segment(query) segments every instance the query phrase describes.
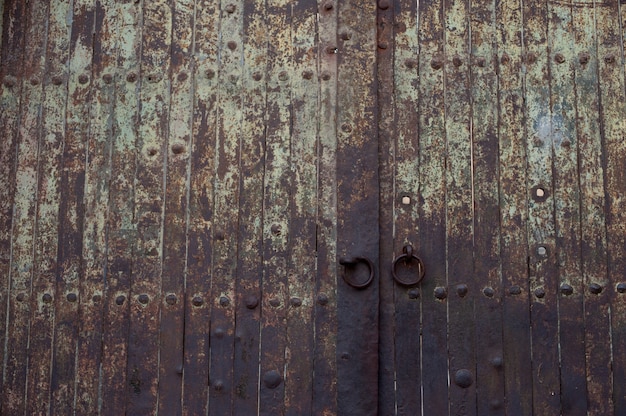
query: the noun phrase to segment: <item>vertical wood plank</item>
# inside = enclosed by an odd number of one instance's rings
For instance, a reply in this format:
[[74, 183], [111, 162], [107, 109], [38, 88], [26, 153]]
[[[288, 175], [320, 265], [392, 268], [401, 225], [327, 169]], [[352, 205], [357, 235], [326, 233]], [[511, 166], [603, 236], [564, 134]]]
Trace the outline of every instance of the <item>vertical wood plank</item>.
[[448, 358], [442, 351], [447, 351], [447, 301], [448, 291], [446, 283], [445, 174], [446, 159], [445, 154], [445, 134], [443, 76], [443, 36], [442, 3], [438, 0], [419, 2], [419, 30], [420, 52], [418, 59], [420, 84], [419, 89], [419, 156], [420, 160], [419, 169], [420, 184], [419, 203], [420, 254], [425, 261], [426, 275], [421, 285], [422, 301], [422, 357], [421, 368], [423, 391], [423, 414], [448, 414]]
[[117, 3], [106, 10], [106, 13], [113, 13], [117, 16], [115, 41], [119, 47], [116, 56], [116, 70], [109, 73], [115, 86], [112, 122], [112, 146], [110, 156], [111, 179], [109, 186], [109, 215], [107, 219], [107, 275], [105, 285], [105, 304], [102, 351], [101, 414], [114, 415], [126, 410], [128, 385], [129, 381], [126, 374], [128, 355], [128, 341], [130, 321], [130, 291], [132, 267], [132, 257], [136, 248], [137, 226], [134, 220], [135, 204], [134, 189], [137, 164], [135, 147], [137, 143], [139, 112], [139, 69], [141, 37], [141, 3]]
[[184, 280], [186, 265], [186, 241], [188, 193], [188, 160], [190, 153], [192, 102], [193, 95], [190, 75], [194, 17], [194, 0], [184, 0], [174, 2], [171, 55], [170, 78], [170, 99], [169, 132], [167, 137], [165, 191], [163, 245], [163, 271], [161, 285], [162, 300], [160, 325], [159, 380], [159, 412], [174, 415], [182, 415], [182, 387], [184, 327]]
[[186, 287], [183, 392], [183, 414], [187, 415], [208, 414], [209, 350], [209, 337], [210, 327], [212, 260], [213, 182], [215, 155], [217, 88], [217, 61], [219, 9], [218, 4], [212, 0], [197, 0], [195, 4], [194, 41], [193, 51], [194, 57], [194, 90], [192, 140], [190, 160], [191, 165], [188, 234], [188, 255]]
[[85, 173], [85, 213], [82, 256], [83, 260], [84, 278], [80, 283], [79, 334], [77, 350], [76, 393], [75, 411], [80, 414], [98, 414], [100, 392], [104, 302], [103, 301], [107, 268], [107, 246], [109, 206], [110, 158], [111, 151], [113, 106], [115, 99], [115, 86], [113, 81], [116, 65], [117, 47], [116, 43], [117, 13], [113, 2], [104, 0], [95, 4], [95, 19], [93, 52], [92, 89], [90, 104], [90, 113], [91, 122], [86, 144]]
[[[319, 92], [318, 112], [319, 116], [318, 151], [318, 189], [317, 244], [317, 275], [315, 288], [316, 292], [313, 387], [313, 414], [337, 414], [337, 386], [334, 381], [337, 377], [336, 347], [337, 333], [337, 283], [338, 270], [336, 246], [337, 232], [337, 178], [336, 174], [337, 122], [336, 116], [337, 96], [337, 54], [329, 54], [324, 50], [327, 45], [337, 42], [337, 3], [326, 0], [319, 0], [318, 5], [318, 43], [317, 54], [319, 74], [317, 79]], [[345, 30], [338, 47], [343, 46], [351, 36], [349, 31]]]
[[89, 127], [89, 94], [91, 79], [91, 68], [93, 47], [92, 38], [94, 23], [94, 0], [73, 1], [69, 12], [72, 20], [70, 43], [59, 49], [64, 53], [69, 53], [69, 68], [65, 117], [65, 140], [63, 144], [62, 167], [60, 178], [60, 187], [63, 191], [59, 212], [58, 266], [56, 280], [54, 344], [51, 395], [51, 414], [70, 414], [74, 406], [75, 396], [76, 353], [78, 338], [78, 323], [75, 318], [79, 311], [79, 294], [80, 282], [84, 275], [82, 260], [83, 248], [84, 207], [83, 202], [85, 183], [85, 141]]
[[500, 205], [499, 216], [501, 233], [500, 254], [502, 264], [503, 308], [503, 361], [505, 404], [506, 414], [520, 416], [532, 413], [532, 393], [531, 350], [529, 302], [527, 225], [528, 217], [526, 183], [526, 150], [524, 120], [523, 70], [524, 66], [522, 44], [522, 11], [520, 3], [498, 2], [496, 9], [496, 18], [498, 30], [497, 43], [499, 62], [498, 95], [499, 183]]
[[260, 372], [261, 376], [259, 413], [263, 415], [281, 415], [285, 413], [285, 375], [286, 325], [288, 302], [288, 278], [287, 274], [289, 242], [291, 227], [290, 217], [292, 204], [290, 190], [293, 183], [290, 173], [291, 156], [290, 152], [293, 115], [290, 98], [292, 87], [293, 50], [291, 34], [292, 22], [291, 4], [283, 0], [272, 0], [267, 3], [268, 50], [267, 97], [268, 105], [267, 113], [263, 219], [263, 250], [264, 266], [262, 288], [263, 297], [261, 315]]
[[163, 225], [165, 197], [164, 192], [164, 166], [167, 159], [167, 140], [169, 133], [170, 79], [170, 53], [172, 38], [172, 1], [144, 1], [142, 5], [141, 81], [139, 125], [136, 148], [137, 158], [134, 216], [137, 228], [137, 244], [133, 259], [130, 301], [130, 329], [128, 351], [127, 378], [128, 403], [127, 414], [151, 414], [157, 412], [159, 371], [159, 337], [161, 302], [161, 283], [163, 268]]
[[610, 321], [609, 304], [603, 297], [593, 294], [587, 289], [590, 284], [600, 282], [607, 284], [606, 205], [604, 183], [603, 151], [599, 115], [598, 65], [593, 2], [588, 1], [573, 9], [574, 42], [577, 47], [574, 58], [576, 108], [580, 195], [582, 280], [579, 285], [584, 304], [584, 315], [586, 366], [586, 386], [589, 415], [601, 415], [610, 413], [612, 408], [611, 355], [611, 346], [605, 339], [610, 332]]
[[[525, 92], [527, 165], [528, 201], [529, 212], [528, 223], [528, 240], [530, 255], [529, 270], [531, 305], [533, 392], [533, 414], [544, 415], [559, 413], [560, 405], [558, 339], [557, 290], [558, 286], [555, 253], [554, 193], [553, 168], [554, 159], [553, 148], [554, 129], [550, 113], [550, 73], [547, 36], [548, 22], [547, 3], [529, 3], [524, 3], [524, 32], [526, 73], [524, 82]], [[537, 200], [532, 197], [538, 188], [544, 189], [545, 195]]]
[[316, 73], [316, 52], [317, 0], [300, 0], [292, 5], [292, 39], [293, 63], [291, 69], [291, 87], [292, 127], [290, 143], [290, 155], [292, 186], [289, 190], [292, 199], [289, 235], [289, 257], [287, 263], [287, 276], [289, 305], [287, 310], [285, 396], [286, 415], [311, 415], [312, 407], [312, 379], [310, 375], [313, 371], [313, 327], [312, 322], [313, 288], [316, 265], [316, 217], [318, 205], [317, 196], [317, 141], [318, 116], [317, 112], [318, 92], [317, 88], [312, 88], [313, 78]]
[[[9, 283], [8, 327], [6, 335], [2, 407], [3, 411], [8, 414], [24, 414], [28, 404], [28, 351], [31, 315], [38, 315], [34, 310], [42, 299], [32, 292], [33, 276], [39, 284], [39, 280], [34, 273], [38, 268], [35, 262], [35, 252], [38, 247], [36, 233], [37, 203], [39, 172], [39, 139], [41, 135], [41, 111], [43, 99], [42, 81], [46, 67], [46, 33], [38, 27], [47, 23], [47, 8], [42, 4], [30, 3], [23, 9], [14, 9], [24, 21], [24, 57], [22, 62], [23, 68], [28, 68], [26, 73], [5, 76], [4, 86], [21, 90], [21, 101], [17, 135], [17, 153], [12, 155], [16, 161], [16, 187], [13, 211], [13, 222], [11, 242], [11, 264], [8, 277]], [[42, 371], [45, 376], [44, 383], [49, 380], [49, 360]], [[42, 405], [47, 408], [49, 400]], [[40, 253], [43, 258], [46, 253]]]
[[[578, 177], [578, 145], [575, 113], [574, 68], [575, 51], [572, 16], [572, 4], [550, 3], [548, 11], [548, 36], [550, 76], [552, 141], [554, 156], [554, 202], [556, 241], [556, 253], [559, 294], [557, 303], [559, 318], [559, 347], [561, 374], [561, 411], [567, 414], [576, 415], [587, 415], [586, 377], [584, 339], [583, 287], [581, 264], [580, 190], [578, 181], [572, 179]], [[537, 199], [541, 198], [535, 189], [533, 197]]]
[[602, 298], [604, 302], [610, 302], [612, 357], [613, 414], [620, 414], [626, 411], [626, 358], [626, 304], [617, 285], [623, 288], [626, 281], [626, 260], [623, 255], [623, 251], [626, 246], [626, 224], [625, 220], [626, 196], [626, 145], [623, 140], [626, 126], [624, 119], [626, 99], [624, 89], [625, 85], [619, 16], [619, 2], [612, 0], [595, 3], [595, 8], [599, 90], [600, 102], [600, 130], [603, 136], [605, 185], [605, 195], [607, 206], [608, 281], [599, 280], [591, 283], [587, 288], [592, 294]]
[[476, 329], [476, 361], [477, 415], [505, 415], [502, 331], [502, 301], [503, 295], [500, 256], [500, 241], [501, 237], [499, 224], [493, 222], [499, 217], [499, 180], [500, 176], [499, 161], [498, 121], [498, 68], [499, 64], [496, 43], [497, 34], [495, 0], [471, 1], [471, 52], [475, 63], [471, 65], [472, 117], [472, 145], [474, 201], [474, 280], [471, 290], [476, 291], [475, 315]]
[[214, 226], [212, 254], [211, 332], [210, 347], [211, 345], [209, 415], [231, 414], [232, 410], [232, 401], [234, 389], [233, 376], [234, 341], [235, 333], [235, 307], [233, 303], [236, 299], [237, 254], [238, 250], [237, 244], [239, 203], [240, 193], [239, 185], [240, 172], [239, 168], [241, 135], [242, 103], [241, 99], [242, 85], [242, 24], [243, 2], [234, 2], [235, 8], [232, 14], [226, 10], [227, 4], [220, 3], [221, 12], [219, 46], [219, 86], [217, 110], [217, 135], [214, 180]]
[[[469, 70], [466, 58], [469, 47], [469, 3], [463, 0], [444, 1], [444, 54], [444, 75], [446, 147], [447, 162], [446, 167], [446, 224], [447, 234], [446, 249], [448, 300], [448, 345], [450, 384], [450, 414], [476, 414], [475, 353], [475, 336], [474, 305], [478, 290], [477, 275], [468, 275], [473, 268], [472, 247], [473, 242], [472, 169], [472, 145], [470, 133], [470, 119]], [[477, 64], [481, 66], [481, 58], [485, 60], [484, 65], [488, 65], [489, 57], [477, 57]], [[463, 294], [466, 287], [468, 291]]]

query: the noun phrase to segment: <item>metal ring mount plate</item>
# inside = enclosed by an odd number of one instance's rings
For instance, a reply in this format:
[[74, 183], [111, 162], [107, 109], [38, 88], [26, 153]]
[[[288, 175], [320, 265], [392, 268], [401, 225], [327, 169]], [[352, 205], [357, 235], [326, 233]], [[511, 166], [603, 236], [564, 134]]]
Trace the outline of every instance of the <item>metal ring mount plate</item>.
[[[412, 247], [408, 246], [409, 250], [405, 248], [405, 254], [398, 256], [392, 264], [392, 275], [395, 281], [399, 284], [406, 286], [412, 286], [418, 284], [423, 278], [425, 274], [425, 268], [423, 263], [421, 259], [412, 252]], [[408, 263], [414, 260], [418, 262], [418, 272], [416, 278], [411, 280], [404, 280], [397, 276], [396, 270], [398, 262], [403, 259], [405, 259], [405, 262]]]
[[353, 258], [341, 258], [339, 261], [340, 264], [347, 267], [356, 265], [358, 262], [364, 263], [368, 266], [369, 270], [369, 275], [368, 279], [364, 282], [360, 283], [353, 280], [349, 278], [347, 273], [343, 272], [343, 278], [346, 283], [352, 287], [359, 289], [365, 288], [371, 284], [374, 278], [374, 266], [373, 262], [368, 259], [364, 257], [355, 257]]

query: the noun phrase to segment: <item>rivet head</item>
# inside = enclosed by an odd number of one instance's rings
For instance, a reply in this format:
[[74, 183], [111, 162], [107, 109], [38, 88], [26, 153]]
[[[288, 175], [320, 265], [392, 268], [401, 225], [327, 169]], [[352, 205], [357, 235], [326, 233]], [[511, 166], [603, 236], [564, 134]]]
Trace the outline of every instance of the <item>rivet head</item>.
[[206, 70], [205, 70], [204, 74], [207, 79], [211, 79], [214, 78], [215, 74], [215, 71], [212, 69], [208, 69]]
[[491, 360], [491, 364], [496, 368], [501, 368], [503, 365], [503, 358], [500, 356], [496, 356]]
[[603, 288], [602, 286], [596, 283], [593, 283], [589, 285], [589, 289], [592, 294], [599, 294], [602, 292]]
[[106, 84], [110, 84], [112, 82], [113, 78], [114, 77], [110, 74], [104, 74], [102, 78], [105, 83]]
[[158, 153], [158, 148], [154, 147], [151, 147], [147, 149], [147, 152], [148, 156], [153, 157], [157, 155]]
[[350, 354], [347, 352], [343, 352], [340, 357], [341, 357], [341, 359], [345, 360], [349, 360], [350, 358]]
[[171, 149], [174, 154], [180, 154], [184, 152], [185, 150], [185, 146], [181, 143], [176, 143], [172, 145]]
[[308, 80], [312, 79], [313, 75], [313, 72], [309, 70], [307, 70], [302, 73], [303, 78]]
[[345, 123], [343, 124], [342, 124], [341, 128], [343, 132], [348, 133], [352, 132], [352, 128], [350, 124], [346, 123]]
[[262, 74], [259, 72], [257, 71], [252, 74], [252, 76], [253, 80], [258, 81], [260, 81], [262, 78]]
[[293, 307], [300, 307], [302, 304], [302, 300], [299, 298], [295, 297], [291, 299], [290, 302]]
[[24, 301], [25, 297], [25, 294], [24, 293], [20, 293], [16, 296], [16, 300], [20, 302]]
[[230, 302], [230, 300], [229, 298], [225, 296], [221, 296], [219, 300], [219, 304], [223, 307], [229, 306]]
[[277, 387], [281, 384], [282, 380], [282, 378], [279, 372], [275, 370], [271, 370], [266, 372], [263, 376], [263, 382], [266, 387], [270, 389], [273, 389]]
[[565, 148], [570, 148], [571, 144], [571, 141], [569, 139], [565, 139], [561, 142], [561, 146]]
[[431, 67], [436, 70], [441, 69], [443, 65], [443, 62], [441, 58], [433, 58], [431, 62]]
[[487, 287], [483, 289], [483, 294], [487, 297], [491, 298], [494, 296], [495, 292], [495, 290], [494, 289], [490, 287]]
[[214, 390], [218, 391], [222, 391], [224, 388], [224, 382], [220, 380], [218, 380], [214, 382], [213, 385]]
[[509, 293], [512, 295], [517, 295], [521, 294], [521, 288], [518, 286], [511, 286], [509, 289]]
[[536, 250], [537, 255], [544, 258], [548, 256], [548, 251], [547, 247], [543, 246], [538, 246]]
[[62, 83], [63, 85], [63, 77], [59, 75], [55, 76], [53, 76], [51, 81], [53, 85], [60, 86]]
[[281, 234], [282, 228], [280, 224], [272, 224], [271, 229], [272, 234], [276, 235], [274, 236], [278, 236]]
[[507, 65], [510, 61], [510, 56], [509, 58], [508, 54], [504, 53], [501, 57], [500, 62], [502, 63], [500, 64]]
[[77, 300], [77, 295], [74, 293], [68, 293], [66, 297], [69, 302], [76, 302]]
[[537, 137], [536, 136], [533, 140], [533, 146], [536, 147], [542, 147], [544, 145], [544, 141], [541, 139]]
[[379, 48], [384, 50], [388, 48], [389, 44], [387, 42], [383, 41], [382, 41], [378, 43], [378, 46]]
[[379, 0], [379, 8], [382, 10], [386, 10], [390, 7], [390, 3], [389, 0]]
[[472, 374], [469, 370], [465, 369], [461, 369], [455, 372], [454, 378], [455, 384], [462, 388], [466, 388], [470, 387], [473, 383], [473, 378]]
[[281, 71], [278, 76], [278, 79], [281, 81], [287, 81], [288, 79], [288, 75], [286, 71]]
[[204, 302], [203, 301], [202, 297], [198, 296], [195, 296], [192, 300], [192, 304], [197, 307], [202, 306]]
[[178, 81], [182, 82], [188, 79], [188, 74], [186, 72], [182, 72], [178, 74], [177, 79]]
[[127, 81], [133, 83], [131, 82], [135, 82], [137, 79], [137, 75], [134, 73], [132, 72], [128, 74], [126, 78]]
[[405, 62], [405, 66], [410, 69], [412, 69], [416, 68], [418, 63], [417, 60], [413, 59], [407, 59]]
[[138, 300], [140, 303], [145, 305], [146, 304], [149, 302], [149, 296], [146, 294], [142, 294], [138, 296]]
[[87, 84], [89, 82], [89, 78], [88, 75], [84, 74], [80, 74], [82, 75], [79, 75], [78, 80], [80, 84]]
[[453, 59], [453, 65], [456, 67], [460, 67], [462, 65], [462, 61], [460, 57], [458, 56], [454, 56]]
[[461, 284], [456, 287], [456, 289], [457, 295], [460, 297], [464, 297], [466, 296], [468, 292], [468, 288], [467, 285], [463, 284]]
[[318, 305], [319, 304], [323, 306], [323, 305], [327, 305], [329, 300], [327, 295], [323, 293], [320, 293], [317, 298]]
[[229, 41], [227, 44], [227, 46], [229, 49], [234, 51], [237, 47], [237, 43], [234, 41]]
[[125, 296], [121, 295], [119, 296], [117, 296], [115, 301], [117, 305], [123, 305], [125, 300]]
[[52, 300], [52, 296], [49, 294], [47, 293], [43, 295], [42, 299], [44, 303], [50, 303]]
[[486, 61], [484, 57], [478, 57], [476, 61], [477, 66], [481, 67], [485, 67], [486, 65]]
[[219, 327], [215, 329], [214, 334], [216, 338], [221, 339], [223, 338], [225, 334], [225, 330], [223, 328], [219, 328]]
[[236, 6], [234, 4], [230, 4], [225, 7], [226, 12], [230, 14], [234, 13], [236, 9]]
[[171, 294], [167, 295], [165, 300], [168, 305], [173, 305], [177, 303], [177, 296], [174, 294]]
[[229, 80], [232, 84], [236, 84], [238, 80], [238, 76], [236, 75], [231, 75], [228, 78]]
[[536, 61], [536, 55], [533, 53], [528, 53], [526, 56], [526, 63], [529, 64], [534, 64]]
[[338, 48], [335, 46], [328, 46], [326, 49], [326, 53], [329, 54], [337, 54], [338, 52]]
[[614, 64], [616, 61], [616, 59], [614, 55], [610, 54], [608, 55], [606, 55], [604, 59], [605, 63], [610, 64]]
[[101, 295], [97, 294], [92, 296], [92, 302], [95, 303], [99, 303], [101, 300]]
[[331, 11], [334, 7], [333, 3], [331, 2], [326, 2], [323, 7], [327, 11]]
[[419, 298], [419, 290], [415, 288], [413, 289], [411, 289], [408, 291], [408, 295], [409, 299], [415, 299]]
[[340, 38], [345, 41], [347, 41], [351, 39], [351, 33], [346, 31], [345, 31], [340, 34]]
[[617, 291], [620, 293], [626, 293], [626, 283], [619, 283], [617, 286]]
[[563, 295], [568, 296], [572, 295], [573, 293], [573, 287], [570, 285], [565, 283], [561, 285], [560, 290]]
[[17, 81], [15, 77], [13, 76], [6, 76], [4, 80], [4, 85], [10, 88], [14, 87], [17, 83]]
[[331, 79], [331, 75], [330, 73], [325, 71], [326, 72], [323, 72], [321, 77], [323, 81], [324, 80], [327, 81]]
[[40, 84], [40, 81], [38, 77], [34, 77], [30, 79], [30, 83], [32, 86], [36, 86]]
[[276, 307], [280, 306], [280, 300], [276, 298], [274, 298], [270, 300], [269, 303], [272, 307]]
[[436, 287], [434, 291], [434, 295], [437, 299], [442, 300], [446, 298], [447, 296], [447, 291], [445, 287]]
[[534, 293], [536, 297], [540, 299], [545, 297], [546, 293], [544, 288], [540, 287], [536, 289], [535, 289]]
[[559, 53], [556, 53], [554, 57], [555, 63], [556, 61], [559, 65], [560, 64], [565, 62], [565, 58], [563, 54]]
[[257, 297], [253, 295], [251, 295], [246, 298], [245, 303], [247, 308], [253, 310], [251, 309], [255, 309], [258, 305], [259, 302]]
[[581, 65], [585, 65], [589, 62], [590, 58], [590, 57], [589, 53], [585, 52], [583, 52], [579, 54], [579, 61]]

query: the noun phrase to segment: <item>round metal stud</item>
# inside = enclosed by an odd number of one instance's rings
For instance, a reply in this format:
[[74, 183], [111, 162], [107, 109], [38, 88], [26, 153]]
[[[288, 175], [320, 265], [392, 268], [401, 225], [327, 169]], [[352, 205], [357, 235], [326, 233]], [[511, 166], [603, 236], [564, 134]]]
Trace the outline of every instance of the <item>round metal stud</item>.
[[500, 356], [496, 356], [491, 360], [491, 364], [496, 368], [501, 368], [503, 365], [503, 358]]
[[495, 290], [494, 289], [490, 287], [487, 287], [483, 289], [483, 294], [487, 297], [491, 298], [494, 296], [495, 292]]
[[125, 301], [125, 296], [121, 295], [119, 296], [117, 296], [115, 301], [117, 305], [123, 305]]
[[381, 49], [385, 50], [388, 49], [389, 45], [387, 42], [383, 41], [382, 41], [378, 43], [378, 47]]
[[461, 284], [456, 287], [456, 289], [457, 295], [460, 297], [464, 297], [466, 296], [468, 292], [468, 288], [467, 285], [463, 284]]
[[581, 65], [585, 65], [589, 62], [590, 58], [590, 57], [589, 53], [585, 52], [583, 52], [579, 54], [579, 62]]
[[554, 58], [555, 62], [558, 62], [556, 63], [561, 64], [565, 62], [565, 58], [563, 54], [559, 53], [557, 53]]
[[207, 79], [213, 79], [215, 75], [215, 71], [212, 69], [207, 69], [204, 74]]
[[415, 299], [419, 298], [419, 289], [415, 288], [408, 290], [408, 295], [409, 299]]
[[102, 295], [96, 294], [92, 296], [92, 302], [95, 303], [99, 303], [101, 300], [101, 296]]
[[509, 293], [512, 295], [517, 295], [521, 294], [521, 288], [518, 286], [511, 286], [509, 289]]
[[447, 296], [447, 291], [445, 287], [437, 287], [436, 289], [435, 287], [434, 294], [435, 298], [442, 300], [446, 298]]
[[593, 283], [589, 285], [589, 289], [592, 294], [599, 294], [602, 292], [603, 288], [602, 286], [596, 283]]
[[289, 77], [286, 71], [283, 71], [279, 73], [278, 78], [281, 81], [287, 81]]
[[132, 72], [128, 74], [126, 78], [127, 81], [132, 83], [136, 81], [137, 79], [137, 75], [134, 73]]
[[387, 10], [390, 6], [390, 1], [388, 0], [379, 0], [379, 8], [382, 10]]
[[529, 64], [534, 64], [536, 61], [536, 55], [533, 53], [528, 53], [526, 56], [526, 63]]
[[236, 50], [237, 46], [237, 43], [234, 41], [230, 41], [227, 43], [227, 47], [231, 50], [233, 51]]
[[223, 338], [225, 334], [225, 330], [223, 328], [219, 328], [219, 327], [215, 329], [214, 334], [216, 338], [221, 339]]
[[270, 389], [273, 389], [277, 387], [281, 384], [282, 380], [282, 378], [279, 372], [275, 370], [270, 370], [272, 371], [267, 371], [263, 376], [263, 382], [266, 387]]
[[458, 56], [454, 56], [452, 61], [454, 66], [456, 67], [460, 67], [462, 65], [462, 61], [460, 57]]
[[16, 296], [16, 300], [19, 302], [21, 302], [25, 300], [25, 295], [24, 293], [20, 293]]
[[213, 386], [214, 390], [218, 391], [222, 391], [224, 389], [224, 385], [223, 381], [219, 380], [217, 380], [217, 381], [213, 383]]
[[192, 299], [192, 304], [197, 307], [202, 306], [204, 302], [202, 298], [199, 296], [197, 296]]
[[604, 60], [606, 64], [614, 64], [616, 61], [616, 59], [614, 55], [610, 54], [605, 56]]
[[184, 144], [180, 143], [176, 143], [172, 145], [171, 149], [173, 154], [180, 154], [184, 153], [185, 149], [185, 148]]
[[63, 77], [59, 75], [55, 76], [53, 76], [51, 81], [53, 85], [59, 86], [63, 84]]
[[85, 74], [81, 74], [80, 76], [79, 74], [78, 80], [80, 84], [87, 84], [89, 81], [89, 76]]
[[506, 65], [510, 62], [510, 58], [508, 54], [504, 53], [501, 58], [500, 61], [502, 65]]
[[253, 295], [251, 295], [246, 298], [245, 303], [247, 308], [253, 310], [251, 309], [255, 309], [258, 305], [259, 302], [257, 297]]
[[105, 84], [110, 84], [113, 80], [113, 76], [110, 74], [104, 74], [102, 78]]
[[343, 124], [342, 124], [341, 128], [343, 132], [348, 133], [352, 132], [352, 128], [350, 124], [346, 123], [345, 123]]
[[308, 80], [312, 79], [313, 75], [313, 72], [309, 70], [307, 70], [302, 73], [303, 78]]
[[32, 86], [36, 86], [40, 84], [40, 79], [38, 77], [34, 77], [30, 79], [30, 83]]
[[622, 283], [624, 282], [617, 284], [617, 291], [620, 293], [625, 293], [626, 291], [626, 283]]
[[299, 298], [295, 297], [291, 299], [290, 302], [293, 307], [300, 307], [302, 304], [302, 300]]
[[43, 295], [42, 299], [44, 303], [50, 303], [52, 300], [52, 296], [49, 294], [47, 293]]
[[321, 80], [327, 81], [331, 79], [331, 74], [328, 72], [323, 72], [321, 78], [323, 79]]
[[340, 38], [345, 41], [347, 41], [351, 39], [351, 33], [346, 31], [345, 31], [340, 34]]
[[257, 71], [252, 74], [252, 76], [253, 80], [258, 81], [260, 81], [262, 78], [262, 74], [259, 72]]
[[417, 60], [413, 59], [407, 59], [405, 62], [405, 66], [410, 69], [412, 69], [416, 68], [418, 64]]
[[536, 250], [537, 255], [544, 258], [548, 256], [548, 251], [547, 247], [543, 246], [538, 246]]
[[572, 295], [573, 293], [573, 287], [570, 285], [565, 283], [561, 285], [560, 290], [563, 295], [568, 296]]
[[229, 306], [230, 304], [230, 300], [229, 298], [225, 296], [221, 296], [219, 300], [220, 305], [223, 307]]
[[469, 370], [465, 369], [461, 369], [455, 372], [454, 378], [455, 384], [462, 388], [466, 388], [470, 387], [473, 383], [473, 376], [471, 372]]
[[276, 236], [280, 236], [282, 229], [282, 228], [280, 224], [273, 224], [271, 227], [271, 232]]
[[441, 69], [443, 65], [443, 61], [439, 58], [433, 58], [431, 62], [431, 67], [436, 70]]
[[140, 303], [145, 305], [146, 304], [149, 302], [149, 296], [146, 294], [142, 294], [138, 296], [138, 300]]
[[272, 307], [276, 307], [280, 306], [280, 300], [276, 298], [274, 298], [270, 300], [269, 303]]
[[77, 300], [77, 295], [74, 293], [68, 293], [66, 297], [69, 302], [76, 302]]
[[168, 305], [173, 305], [177, 303], [177, 296], [174, 294], [171, 294], [167, 295], [165, 300]]
[[323, 293], [320, 293], [317, 298], [317, 300], [318, 304], [323, 306], [328, 304], [328, 302], [329, 300], [327, 295]]
[[536, 289], [535, 289], [534, 293], [536, 297], [540, 299], [545, 297], [546, 293], [544, 289], [545, 288], [540, 287]]
[[182, 82], [188, 79], [188, 74], [186, 72], [182, 72], [178, 74], [177, 79], [178, 81]]
[[233, 4], [228, 4], [225, 9], [227, 13], [231, 14], [235, 12], [236, 8], [237, 7]]
[[326, 2], [323, 7], [326, 11], [330, 11], [333, 10], [334, 6], [332, 2]]

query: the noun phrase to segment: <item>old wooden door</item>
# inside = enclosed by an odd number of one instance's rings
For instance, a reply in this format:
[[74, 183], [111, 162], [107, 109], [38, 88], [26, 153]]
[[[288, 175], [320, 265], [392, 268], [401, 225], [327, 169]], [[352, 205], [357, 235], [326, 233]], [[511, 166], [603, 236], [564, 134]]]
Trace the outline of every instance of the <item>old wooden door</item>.
[[626, 168], [623, 6], [615, 0], [515, 1], [485, 0], [263, 0], [6, 0], [1, 3], [0, 106], [0, 360], [2, 367], [0, 414], [153, 415], [620, 415], [626, 413]]

